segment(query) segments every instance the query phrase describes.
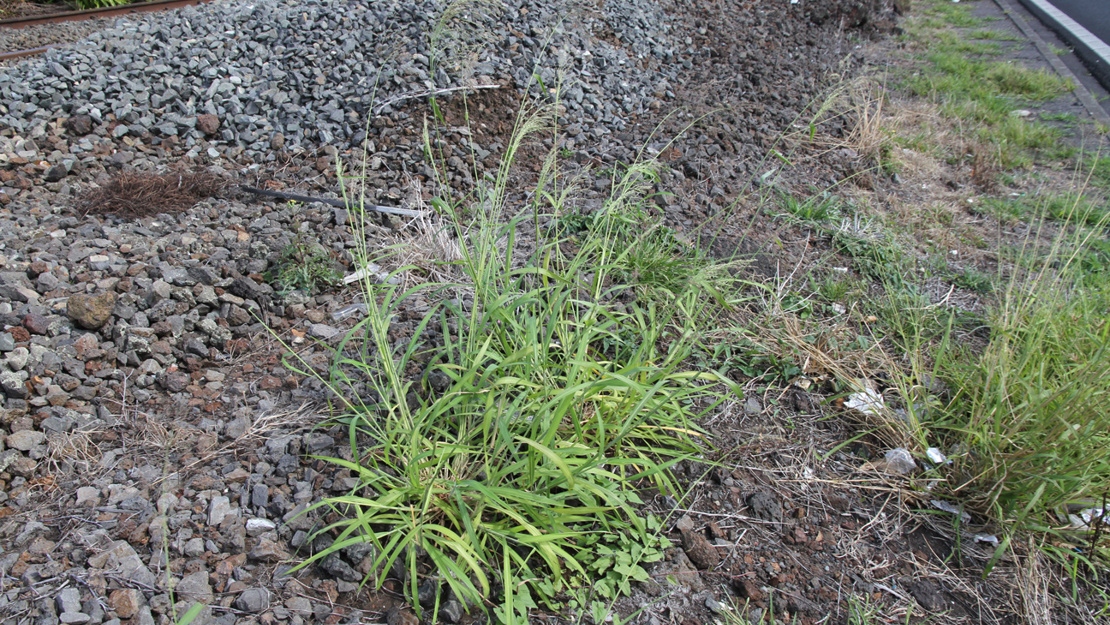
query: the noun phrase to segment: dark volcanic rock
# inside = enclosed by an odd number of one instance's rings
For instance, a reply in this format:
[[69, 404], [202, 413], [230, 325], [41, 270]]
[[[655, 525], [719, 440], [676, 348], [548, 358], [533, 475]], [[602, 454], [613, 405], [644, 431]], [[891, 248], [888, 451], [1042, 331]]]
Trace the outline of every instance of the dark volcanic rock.
[[781, 523], [783, 518], [782, 506], [778, 499], [773, 495], [765, 491], [757, 491], [747, 497], [747, 503], [755, 516], [765, 521], [777, 523]]
[[67, 176], [69, 172], [64, 165], [54, 165], [47, 170], [44, 176], [44, 180], [47, 182], [56, 182], [61, 180]]

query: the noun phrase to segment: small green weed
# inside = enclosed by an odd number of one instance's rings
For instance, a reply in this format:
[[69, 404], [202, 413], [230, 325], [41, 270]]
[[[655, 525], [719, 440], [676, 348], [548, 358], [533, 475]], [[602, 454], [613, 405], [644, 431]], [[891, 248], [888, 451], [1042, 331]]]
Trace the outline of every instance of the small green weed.
[[1015, 63], [975, 60], [957, 52], [942, 52], [929, 55], [930, 70], [908, 81], [907, 86], [914, 95], [939, 97], [949, 100], [971, 101], [980, 105], [980, 110], [990, 112], [978, 116], [978, 121], [998, 121], [1010, 112], [1018, 101], [1046, 101], [1072, 90], [1074, 85], [1050, 72], [1043, 70], [1031, 70]]
[[1041, 120], [1048, 122], [1054, 122], [1062, 125], [1073, 126], [1078, 123], [1079, 119], [1075, 114], [1069, 113], [1041, 113], [1039, 116]]
[[[879, 607], [872, 603], [872, 600], [866, 595], [861, 596], [853, 594], [849, 595], [847, 603], [848, 613], [848, 617], [847, 621], [848, 625], [870, 625], [875, 622], [880, 612]], [[907, 622], [910, 616], [907, 613]]]
[[922, 15], [927, 16], [916, 25], [923, 28], [944, 28], [948, 26], [963, 28], [978, 28], [987, 23], [987, 19], [974, 16], [968, 6], [950, 2], [931, 2], [922, 7]]
[[815, 282], [815, 290], [824, 300], [830, 303], [844, 303], [850, 295], [863, 293], [865, 289], [859, 280], [847, 275], [836, 272], [830, 272]]
[[715, 368], [722, 376], [731, 376], [738, 375], [751, 380], [758, 380], [765, 383], [785, 383], [802, 373], [802, 369], [793, 359], [779, 356], [748, 338], [745, 330], [735, 329], [731, 332], [726, 332], [720, 340], [710, 347], [704, 347], [694, 354], [695, 361], [706, 367]]
[[994, 289], [996, 277], [992, 274], [976, 269], [972, 268], [956, 272], [951, 275], [951, 282], [957, 286], [982, 294], [986, 294], [991, 293]]
[[780, 203], [787, 215], [797, 221], [811, 225], [826, 226], [831, 222], [838, 223], [843, 217], [847, 216], [839, 199], [827, 192], [812, 195], [804, 199], [792, 194], [783, 194], [780, 198]]
[[856, 268], [861, 274], [882, 282], [901, 283], [906, 275], [913, 267], [912, 259], [901, 245], [886, 235], [866, 229], [845, 226], [836, 231], [832, 237], [835, 250], [852, 258], [855, 262]]
[[271, 283], [280, 294], [300, 289], [310, 294], [339, 285], [342, 277], [331, 254], [327, 250], [311, 239], [307, 233], [299, 229], [293, 241], [282, 250], [277, 259], [266, 274], [267, 281]]
[[613, 526], [614, 531], [584, 535], [578, 546], [585, 555], [582, 562], [587, 572], [586, 578], [571, 583], [577, 586], [592, 587], [596, 597], [609, 601], [632, 594], [632, 582], [645, 582], [651, 578], [643, 565], [663, 559], [665, 550], [673, 546], [662, 534], [661, 524], [657, 518], [650, 516], [644, 520], [646, 533], [632, 532], [629, 527]]
[[949, 30], [938, 30], [933, 34], [932, 45], [935, 49], [966, 55], [998, 55], [1001, 51], [1001, 46], [995, 41], [983, 41], [997, 38], [982, 35], [995, 32], [988, 30], [979, 30], [965, 36]]

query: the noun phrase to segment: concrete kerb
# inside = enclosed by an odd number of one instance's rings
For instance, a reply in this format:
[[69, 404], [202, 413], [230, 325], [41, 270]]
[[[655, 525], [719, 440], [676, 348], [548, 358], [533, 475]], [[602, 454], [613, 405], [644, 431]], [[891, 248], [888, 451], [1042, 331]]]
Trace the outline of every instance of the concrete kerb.
[[1091, 72], [1105, 88], [1110, 89], [1110, 46], [1097, 37], [1084, 27], [1046, 0], [1019, 0], [1027, 9], [1074, 47], [1076, 53], [1087, 65]]

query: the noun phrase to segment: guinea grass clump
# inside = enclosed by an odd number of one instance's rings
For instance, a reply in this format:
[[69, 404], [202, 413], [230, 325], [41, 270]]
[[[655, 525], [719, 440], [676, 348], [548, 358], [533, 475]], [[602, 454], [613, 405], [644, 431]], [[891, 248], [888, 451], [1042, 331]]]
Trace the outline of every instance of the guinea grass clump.
[[[668, 296], [648, 304], [627, 296], [638, 289], [628, 270], [630, 215], [639, 210], [651, 165], [630, 166], [591, 228], [569, 245], [559, 230], [535, 226], [569, 211], [556, 199], [541, 216], [538, 206], [509, 200], [509, 171], [516, 152], [529, 135], [548, 128], [553, 117], [548, 106], [521, 115], [497, 177], [479, 182], [474, 192], [455, 202], [443, 196], [432, 201], [460, 250], [451, 272], [458, 280], [407, 287], [365, 282], [362, 286], [368, 314], [338, 346], [327, 381], [339, 403], [336, 419], [348, 428], [350, 458], [325, 458], [358, 478], [358, 485], [347, 495], [325, 499], [310, 509], [331, 512], [332, 523], [316, 533], [332, 543], [305, 563], [317, 561], [350, 545], [370, 543], [375, 548], [367, 582], [378, 585], [401, 562], [406, 594], [418, 610], [417, 589], [428, 578], [438, 583], [437, 603], [452, 597], [510, 623], [540, 604], [552, 609], [563, 590], [587, 584], [619, 545], [658, 544], [658, 526], [640, 516], [638, 489], [650, 486], [669, 493], [677, 489], [669, 470], [678, 461], [700, 455], [702, 434], [693, 421], [725, 399], [727, 383], [716, 374], [683, 369], [705, 307], [728, 287], [728, 273], [699, 265], [692, 278], [668, 283]], [[394, 322], [418, 296], [432, 303], [407, 338], [398, 338]], [[530, 196], [561, 199], [551, 157]], [[640, 550], [620, 557], [625, 576], [642, 574]], [[366, 245], [357, 250], [356, 262], [365, 265], [375, 259]], [[613, 578], [613, 589], [629, 587]]]
[[[1085, 544], [1083, 559], [1090, 563], [1095, 555], [1106, 556], [1105, 528], [1075, 526], [1068, 514], [1078, 509], [1099, 509], [1110, 495], [1110, 347], [1110, 327], [1105, 314], [1110, 305], [1110, 272], [1085, 264], [1090, 249], [1103, 247], [1104, 220], [1093, 230], [1086, 228], [1088, 216], [1077, 198], [1048, 252], [1026, 249], [1028, 271], [1015, 272], [987, 316], [989, 336], [985, 346], [973, 347], [957, 344], [951, 333], [936, 350], [933, 372], [948, 390], [930, 402], [930, 409], [915, 411], [929, 443], [943, 445], [952, 464], [946, 467], [948, 494], [955, 500], [997, 522], [1006, 530], [1006, 546], [1014, 533], [1031, 532], [1051, 534], [1053, 546]], [[1054, 552], [1071, 560], [1079, 551], [1054, 548]], [[1046, 206], [1040, 219], [1057, 216]]]

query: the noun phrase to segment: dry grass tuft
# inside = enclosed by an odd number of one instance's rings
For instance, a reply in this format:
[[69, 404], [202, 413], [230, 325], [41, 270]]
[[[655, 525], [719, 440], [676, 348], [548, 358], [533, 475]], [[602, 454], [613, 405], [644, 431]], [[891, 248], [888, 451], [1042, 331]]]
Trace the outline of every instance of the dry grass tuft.
[[100, 432], [96, 430], [77, 430], [69, 432], [50, 436], [48, 448], [51, 462], [59, 464], [66, 460], [91, 466], [99, 461], [103, 452], [91, 436]]
[[158, 174], [129, 171], [120, 174], [103, 186], [87, 191], [77, 202], [76, 209], [82, 216], [90, 214], [114, 214], [125, 217], [140, 217], [186, 210], [201, 200], [221, 193], [228, 188], [229, 182], [226, 178], [207, 172], [185, 172]]
[[405, 267], [409, 268], [401, 275], [406, 288], [423, 283], [454, 283], [461, 278], [457, 263], [463, 259], [462, 249], [443, 218], [428, 210], [424, 216], [414, 219], [408, 228], [387, 235], [387, 255], [379, 260], [390, 272]]
[[869, 162], [878, 162], [891, 143], [892, 129], [890, 115], [883, 110], [887, 99], [886, 88], [872, 78], [861, 78], [840, 84], [818, 103], [808, 123], [786, 136], [788, 142], [796, 145], [809, 144], [828, 150], [850, 149]]

